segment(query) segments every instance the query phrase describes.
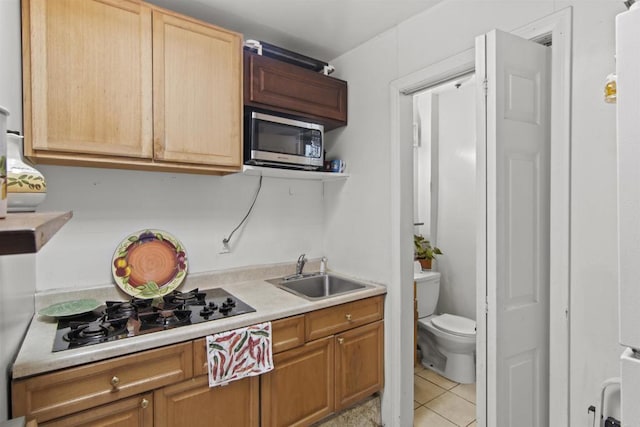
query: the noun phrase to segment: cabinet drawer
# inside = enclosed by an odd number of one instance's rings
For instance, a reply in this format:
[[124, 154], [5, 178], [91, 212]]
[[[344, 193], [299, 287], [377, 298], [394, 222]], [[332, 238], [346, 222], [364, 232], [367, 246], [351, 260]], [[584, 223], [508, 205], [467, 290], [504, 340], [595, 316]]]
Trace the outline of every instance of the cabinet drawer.
[[[304, 327], [304, 315], [300, 315], [273, 321], [272, 322], [272, 353], [274, 354], [303, 345], [305, 341], [304, 338], [305, 334]], [[193, 356], [194, 376], [203, 375], [208, 375], [207, 359], [206, 338], [193, 340]]]
[[76, 412], [181, 381], [192, 377], [192, 342], [187, 342], [162, 348], [55, 372], [13, 382], [12, 386], [13, 416], [25, 416], [36, 419], [40, 422], [46, 421]]
[[273, 339], [272, 349], [273, 355], [283, 351], [303, 345], [305, 341], [305, 315], [300, 315], [278, 320], [273, 322], [272, 323], [272, 331]]
[[100, 426], [104, 427], [111, 426], [128, 426], [153, 427], [153, 396], [151, 392], [147, 394], [123, 399], [113, 403], [94, 408], [69, 416], [61, 418], [48, 422], [38, 424], [39, 427], [47, 427]]
[[383, 319], [383, 295], [374, 297], [311, 312], [306, 315], [305, 335], [308, 342], [315, 339], [337, 333], [378, 320]]

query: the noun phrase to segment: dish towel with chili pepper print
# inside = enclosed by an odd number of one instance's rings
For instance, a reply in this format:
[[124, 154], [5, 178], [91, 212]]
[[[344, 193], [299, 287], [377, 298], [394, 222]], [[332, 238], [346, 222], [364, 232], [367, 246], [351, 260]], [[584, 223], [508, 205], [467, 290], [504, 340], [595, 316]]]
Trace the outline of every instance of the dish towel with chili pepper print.
[[206, 337], [207, 345], [209, 386], [213, 387], [246, 377], [263, 374], [273, 369], [272, 346], [272, 334], [271, 321], [212, 335]]

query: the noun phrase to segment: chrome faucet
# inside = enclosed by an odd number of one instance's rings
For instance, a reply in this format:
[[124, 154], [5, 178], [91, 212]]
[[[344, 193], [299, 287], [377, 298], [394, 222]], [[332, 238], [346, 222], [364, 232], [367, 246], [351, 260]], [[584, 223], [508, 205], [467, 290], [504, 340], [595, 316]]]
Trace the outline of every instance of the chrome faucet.
[[300, 255], [297, 261], [296, 268], [296, 276], [301, 276], [305, 264], [307, 260], [306, 259], [305, 254], [301, 254], [303, 255]]

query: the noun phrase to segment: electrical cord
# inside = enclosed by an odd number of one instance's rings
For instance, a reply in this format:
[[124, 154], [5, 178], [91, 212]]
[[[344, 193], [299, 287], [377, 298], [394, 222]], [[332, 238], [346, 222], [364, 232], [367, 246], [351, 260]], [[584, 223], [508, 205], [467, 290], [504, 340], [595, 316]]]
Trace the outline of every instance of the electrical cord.
[[261, 173], [259, 180], [259, 184], [255, 196], [251, 205], [248, 211], [244, 217], [241, 221], [232, 231], [229, 236], [223, 239], [222, 243], [226, 246], [229, 244], [233, 235], [242, 225], [246, 220], [250, 214], [256, 202], [262, 186], [263, 177]]

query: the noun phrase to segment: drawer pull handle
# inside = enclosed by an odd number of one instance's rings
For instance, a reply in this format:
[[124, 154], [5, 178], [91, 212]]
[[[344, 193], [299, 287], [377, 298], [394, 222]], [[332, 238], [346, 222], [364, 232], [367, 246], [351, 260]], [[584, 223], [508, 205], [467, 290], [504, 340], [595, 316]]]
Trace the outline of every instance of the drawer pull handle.
[[345, 316], [347, 321], [351, 321], [352, 319], [352, 315], [350, 314], [346, 314], [346, 316]]
[[115, 376], [113, 376], [110, 382], [113, 387], [116, 388], [117, 388], [120, 383], [120, 381], [119, 377]]
[[342, 345], [344, 342], [344, 338], [339, 338], [337, 339], [338, 343]]
[[146, 409], [149, 405], [149, 401], [145, 398], [143, 398], [141, 402], [141, 407], [142, 409]]

